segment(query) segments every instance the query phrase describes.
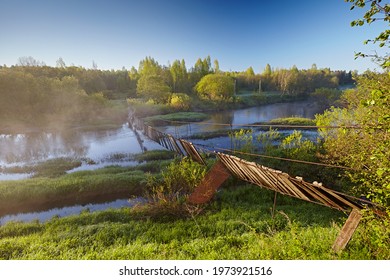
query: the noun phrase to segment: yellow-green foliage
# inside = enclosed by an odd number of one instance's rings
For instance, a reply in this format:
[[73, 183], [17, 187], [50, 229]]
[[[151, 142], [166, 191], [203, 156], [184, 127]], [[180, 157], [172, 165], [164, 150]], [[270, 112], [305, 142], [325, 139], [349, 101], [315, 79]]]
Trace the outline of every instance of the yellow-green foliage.
[[201, 98], [216, 101], [226, 101], [230, 100], [233, 96], [234, 92], [234, 83], [233, 78], [225, 75], [219, 74], [208, 74], [199, 81], [195, 87]]
[[195, 162], [188, 158], [185, 158], [181, 160], [175, 160], [163, 170], [161, 172], [161, 176], [150, 175], [148, 179], [148, 188], [145, 194], [149, 202], [140, 209], [140, 214], [151, 215], [155, 217], [168, 216], [174, 215], [179, 216], [188, 214], [193, 208], [186, 204], [187, 197], [193, 192], [195, 188], [206, 174], [206, 167]]
[[176, 109], [184, 110], [188, 110], [190, 107], [191, 103], [191, 99], [187, 94], [181, 93], [175, 93], [171, 95], [169, 105]]

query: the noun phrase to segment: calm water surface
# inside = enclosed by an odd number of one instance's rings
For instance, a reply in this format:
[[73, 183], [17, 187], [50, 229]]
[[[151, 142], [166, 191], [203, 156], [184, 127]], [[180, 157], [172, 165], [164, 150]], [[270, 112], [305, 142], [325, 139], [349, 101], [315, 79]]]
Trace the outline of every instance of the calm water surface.
[[[4, 134], [0, 134], [0, 170], [19, 166], [32, 165], [38, 162], [61, 157], [67, 157], [84, 160], [82, 166], [74, 171], [83, 170], [95, 169], [114, 164], [125, 165], [132, 165], [136, 162], [126, 161], [126, 156], [119, 161], [115, 155], [127, 155], [140, 153], [142, 151], [133, 131], [125, 124], [116, 129], [90, 131], [70, 129], [59, 132], [42, 132], [10, 135]], [[12, 174], [0, 173], [0, 180], [14, 180], [26, 178], [32, 174], [20, 173]], [[158, 149], [159, 145], [148, 139], [143, 138], [144, 146], [149, 149]], [[86, 162], [92, 162], [95, 164], [89, 164]]]
[[0, 218], [0, 225], [4, 224], [11, 221], [16, 221], [27, 222], [37, 220], [41, 222], [47, 221], [56, 216], [59, 217], [63, 217], [73, 215], [77, 215], [84, 211], [94, 212], [108, 209], [113, 208], [132, 207], [139, 203], [143, 203], [144, 199], [141, 198], [131, 199], [132, 200], [124, 199], [120, 199], [113, 201], [102, 203], [95, 204], [77, 205], [68, 207], [58, 208], [54, 208], [46, 211], [23, 213], [12, 215], [7, 215]]
[[230, 129], [230, 126], [224, 126], [220, 124], [232, 125], [233, 128], [237, 128], [244, 124], [252, 124], [258, 122], [266, 122], [276, 118], [295, 117], [314, 118], [315, 114], [321, 113], [322, 109], [315, 102], [303, 101], [298, 102], [282, 103], [266, 105], [261, 106], [235, 110], [231, 110], [213, 113], [211, 114], [211, 118], [204, 123], [211, 123], [209, 124], [197, 124], [174, 126], [167, 126], [159, 127], [159, 130], [181, 137], [188, 137], [192, 134], [226, 129]]
[[[11, 174], [1, 173], [1, 169], [34, 164], [40, 161], [62, 157], [69, 157], [83, 160], [83, 164], [79, 167], [70, 171], [88, 170], [100, 168], [109, 165], [133, 165], [138, 163], [124, 158], [118, 159], [115, 155], [137, 154], [142, 151], [134, 132], [125, 123], [121, 127], [115, 129], [93, 130], [70, 129], [59, 132], [43, 132], [23, 134], [0, 134], [0, 180], [13, 180], [28, 178], [31, 174], [21, 173]], [[172, 134], [178, 137], [185, 137], [190, 138], [191, 134], [231, 128], [215, 124], [231, 124], [234, 129], [243, 124], [268, 121], [272, 119], [295, 116], [313, 118], [315, 114], [322, 112], [315, 103], [305, 101], [299, 102], [274, 104], [244, 109], [226, 111], [213, 113], [207, 122], [212, 124], [198, 124], [158, 127], [161, 131]], [[48, 211], [11, 215], [0, 217], [0, 225], [12, 220], [25, 221], [37, 220], [45, 221], [54, 216], [64, 216], [77, 214], [86, 209], [92, 211], [103, 210], [109, 208], [131, 207], [134, 202], [123, 199], [105, 203], [82, 205], [52, 209]], [[203, 141], [196, 139], [192, 142], [215, 147], [230, 148], [230, 137], [219, 137]], [[144, 137], [143, 144], [148, 150], [161, 149], [159, 145]], [[96, 164], [88, 164], [91, 160]]]

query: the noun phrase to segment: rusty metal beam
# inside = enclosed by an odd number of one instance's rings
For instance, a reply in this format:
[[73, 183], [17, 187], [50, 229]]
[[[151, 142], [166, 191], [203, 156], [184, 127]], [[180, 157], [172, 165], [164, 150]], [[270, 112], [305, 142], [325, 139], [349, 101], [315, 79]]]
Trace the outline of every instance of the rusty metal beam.
[[227, 170], [225, 166], [221, 161], [217, 161], [205, 176], [199, 185], [189, 197], [188, 202], [192, 204], [202, 204], [210, 201], [218, 189], [231, 175], [229, 171]]

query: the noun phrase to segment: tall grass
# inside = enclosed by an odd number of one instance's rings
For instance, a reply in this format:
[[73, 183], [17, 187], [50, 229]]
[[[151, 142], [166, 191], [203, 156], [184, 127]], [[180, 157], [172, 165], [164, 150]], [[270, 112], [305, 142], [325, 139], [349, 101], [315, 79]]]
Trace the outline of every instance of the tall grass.
[[152, 126], [171, 125], [171, 123], [169, 123], [173, 121], [190, 122], [196, 122], [205, 120], [209, 118], [209, 115], [205, 114], [206, 113], [194, 112], [180, 112], [176, 113], [172, 113], [163, 115], [157, 115], [149, 117], [144, 118], [145, 123]]
[[346, 216], [339, 212], [331, 209], [286, 197], [278, 199], [276, 215], [272, 219], [271, 212], [273, 192], [252, 186], [223, 188], [216, 201], [211, 203], [201, 216], [163, 220], [139, 219], [132, 209], [127, 208], [90, 213], [85, 212], [79, 215], [65, 218], [54, 218], [46, 223], [9, 223], [0, 227], [0, 259], [386, 259], [390, 257], [388, 248], [374, 254], [362, 241], [359, 234], [355, 234], [348, 246], [342, 253], [333, 253], [331, 247]]
[[62, 204], [63, 201], [82, 201], [90, 197], [95, 197], [133, 195], [141, 194], [146, 186], [146, 173], [157, 173], [171, 162], [168, 160], [151, 160], [158, 156], [172, 157], [172, 153], [167, 153], [162, 151], [147, 152], [142, 156], [136, 158], [147, 162], [133, 167], [111, 166], [96, 170], [88, 171], [82, 171], [66, 174], [64, 170], [68, 169], [70, 163], [60, 160], [56, 160], [55, 164], [51, 161], [39, 165], [35, 170], [43, 170], [36, 174], [35, 178], [13, 181], [0, 181], [0, 213], [13, 213], [16, 209], [33, 210], [34, 206], [40, 208], [47, 204], [51, 205]]

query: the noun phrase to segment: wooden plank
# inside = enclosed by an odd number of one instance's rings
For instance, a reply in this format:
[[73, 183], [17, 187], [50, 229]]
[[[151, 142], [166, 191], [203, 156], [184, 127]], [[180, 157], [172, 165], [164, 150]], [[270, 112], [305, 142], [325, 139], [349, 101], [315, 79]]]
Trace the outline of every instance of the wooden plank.
[[327, 206], [338, 209], [338, 210], [343, 211], [344, 209], [343, 207], [336, 203], [328, 197], [322, 193], [313, 185], [304, 181], [302, 181], [301, 184], [303, 186], [307, 189], [309, 189], [314, 193], [316, 194], [317, 198], [320, 202], [326, 206]]
[[218, 155], [219, 159], [223, 162], [226, 168], [228, 168], [228, 170], [237, 177], [241, 179], [246, 180], [244, 176], [242, 176], [241, 170], [234, 164], [229, 156], [224, 154], [218, 153]]
[[281, 182], [282, 182], [289, 187], [292, 192], [293, 192], [296, 197], [305, 200], [309, 200], [309, 198], [300, 191], [290, 180], [291, 177], [288, 175], [284, 173], [282, 173], [281, 177], [280, 175]]
[[262, 187], [270, 188], [269, 184], [266, 179], [260, 171], [257, 166], [249, 165], [248, 164], [248, 169], [252, 170], [255, 175], [257, 176], [256, 181], [257, 185], [259, 185], [260, 187], [264, 186]]
[[263, 174], [272, 182], [275, 187], [276, 191], [281, 192], [279, 193], [290, 195], [290, 192], [289, 192], [282, 183], [281, 185], [274, 171], [270, 169], [264, 168], [262, 168]]
[[320, 196], [319, 197], [315, 191], [311, 190], [311, 188], [304, 186], [306, 185], [301, 184], [302, 182], [302, 180], [298, 180], [292, 177], [291, 182], [295, 184], [297, 188], [299, 188], [303, 191], [307, 193], [309, 201], [319, 203], [322, 205], [328, 206], [328, 202], [327, 204]]
[[362, 208], [360, 208], [355, 205], [342, 197], [339, 195], [335, 193], [330, 189], [323, 187], [319, 186], [322, 190], [328, 193], [339, 201], [343, 203], [345, 205], [354, 209], [358, 210]]
[[202, 157], [198, 151], [191, 142], [186, 141], [182, 139], [179, 139], [179, 141], [187, 154], [189, 156], [195, 161], [201, 164], [206, 165], [206, 164]]
[[231, 175], [231, 174], [222, 162], [218, 160], [212, 167], [202, 180], [199, 185], [195, 188], [194, 192], [188, 197], [188, 202], [192, 204], [202, 204], [207, 202], [211, 200], [215, 193], [218, 189]]
[[351, 238], [353, 234], [356, 230], [359, 223], [362, 217], [362, 216], [361, 212], [355, 209], [353, 209], [350, 214], [339, 234], [334, 243], [332, 247], [332, 249], [336, 252], [343, 250]]
[[171, 143], [172, 148], [173, 146], [173, 151], [181, 155], [184, 155], [179, 147], [176, 142], [176, 140], [172, 135], [168, 135], [168, 138]]
[[253, 183], [261, 187], [264, 187], [269, 188], [269, 184], [264, 179], [261, 175], [259, 171], [255, 166], [247, 164], [246, 167], [246, 168], [250, 174], [251, 179], [252, 183]]

